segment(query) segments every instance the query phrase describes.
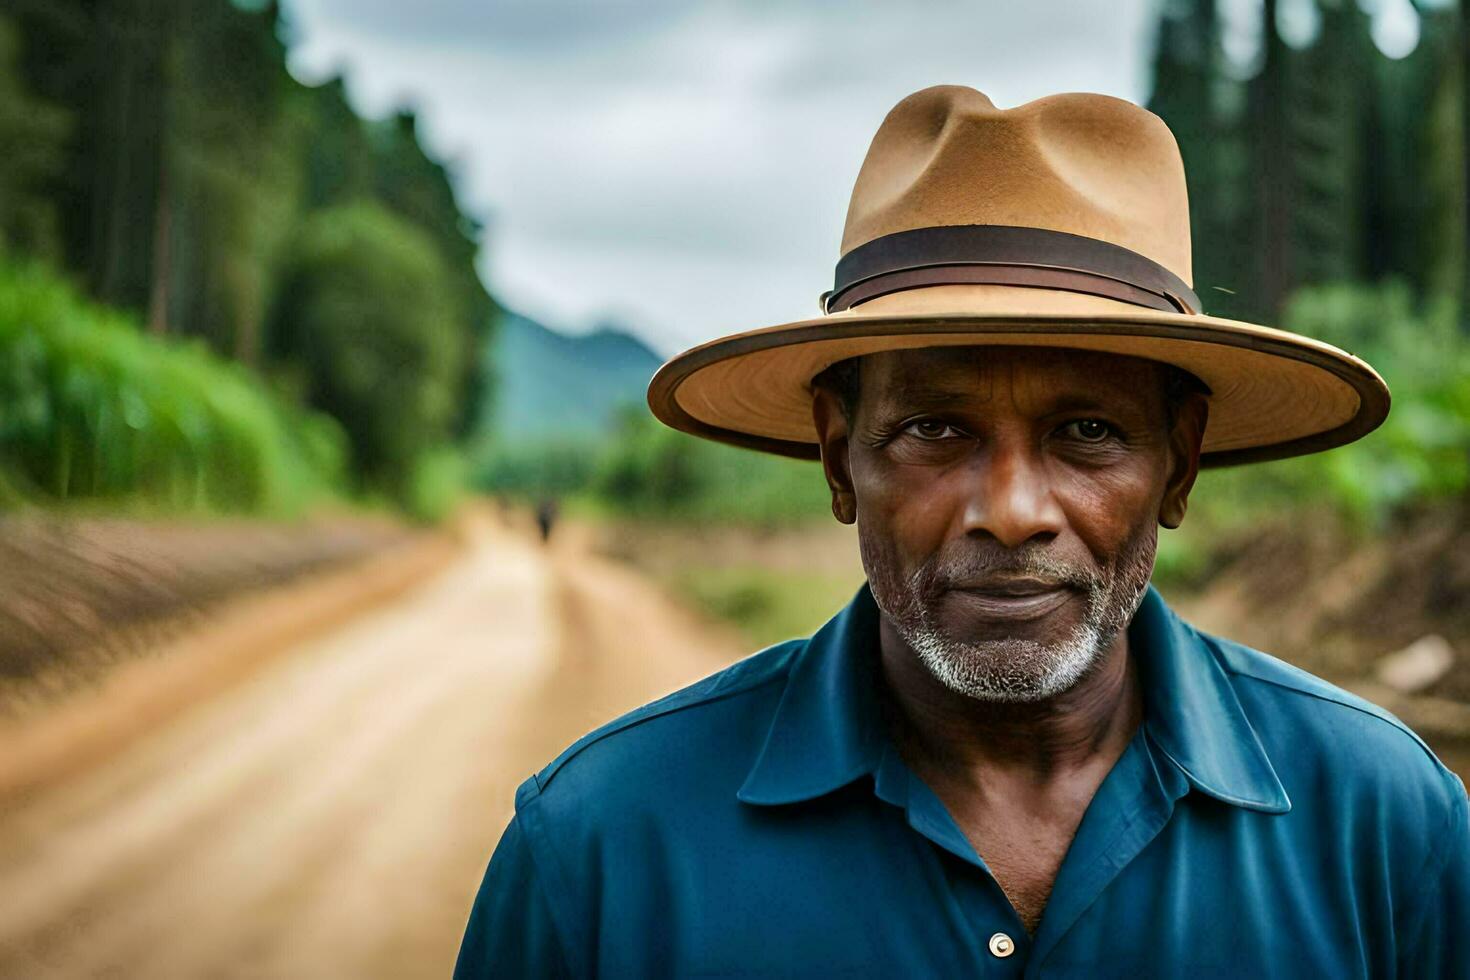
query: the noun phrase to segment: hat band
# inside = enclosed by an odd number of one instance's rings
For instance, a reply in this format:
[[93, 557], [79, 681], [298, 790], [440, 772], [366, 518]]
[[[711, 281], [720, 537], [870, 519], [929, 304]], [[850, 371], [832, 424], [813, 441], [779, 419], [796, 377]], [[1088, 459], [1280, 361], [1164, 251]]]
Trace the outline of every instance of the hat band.
[[1158, 310], [1190, 314], [1199, 313], [1201, 304], [1192, 289], [1170, 270], [1138, 253], [1106, 241], [1046, 229], [997, 225], [955, 225], [913, 229], [879, 237], [848, 252], [837, 263], [834, 288], [820, 298], [824, 314], [837, 312], [882, 295], [924, 285], [980, 284], [1035, 287], [1086, 293]]

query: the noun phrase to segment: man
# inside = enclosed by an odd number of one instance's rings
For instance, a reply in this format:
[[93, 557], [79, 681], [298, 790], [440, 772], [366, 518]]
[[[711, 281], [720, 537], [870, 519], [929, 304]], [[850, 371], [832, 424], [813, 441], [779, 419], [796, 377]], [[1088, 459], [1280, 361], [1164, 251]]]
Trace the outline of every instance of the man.
[[1149, 586], [1158, 526], [1179, 526], [1199, 467], [1325, 450], [1367, 433], [1387, 415], [1388, 390], [1366, 363], [1311, 339], [1204, 315], [1191, 289], [1186, 194], [1177, 149], [1162, 121], [1127, 102], [1068, 94], [1001, 111], [972, 89], [942, 86], [907, 97], [884, 120], [856, 182], [835, 281], [820, 318], [721, 339], [673, 358], [649, 387], [653, 412], [673, 427], [745, 446], [820, 459], [838, 521], [857, 524], [867, 585], [811, 639], [786, 641], [588, 735], [523, 785], [471, 916], [457, 969], [460, 976], [1466, 976], [1470, 968], [1470, 833], [1464, 787], [1403, 724], [1373, 706], [1266, 655], [1192, 629]]

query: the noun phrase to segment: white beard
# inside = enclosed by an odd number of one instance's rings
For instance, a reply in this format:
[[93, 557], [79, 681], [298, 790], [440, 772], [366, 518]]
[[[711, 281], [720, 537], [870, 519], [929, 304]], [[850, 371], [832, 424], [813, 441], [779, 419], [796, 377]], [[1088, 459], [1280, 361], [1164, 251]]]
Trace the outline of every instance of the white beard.
[[1031, 702], [1044, 700], [1070, 688], [1087, 673], [1102, 651], [1097, 630], [1086, 626], [1075, 627], [1064, 641], [1049, 645], [1018, 639], [971, 642], [955, 640], [939, 628], [925, 622], [915, 630], [896, 624], [899, 633], [936, 678], [951, 690], [977, 700], [1003, 702]]
[[[922, 602], [922, 568], [906, 583], [901, 596], [880, 595], [881, 589], [873, 589], [874, 598], [897, 631], [935, 678], [954, 692], [982, 701], [1017, 703], [1043, 701], [1067, 690], [1088, 674], [1117, 636], [1130, 623], [1146, 591], [1153, 566], [1157, 532], [1147, 534], [1120, 558], [1112, 573], [1094, 580], [1086, 587], [1088, 610], [1085, 620], [1060, 641], [1051, 645], [1018, 638], [978, 641], [954, 637], [937, 623], [930, 607]], [[1032, 574], [1058, 576], [1073, 572], [1038, 556], [1025, 561]]]

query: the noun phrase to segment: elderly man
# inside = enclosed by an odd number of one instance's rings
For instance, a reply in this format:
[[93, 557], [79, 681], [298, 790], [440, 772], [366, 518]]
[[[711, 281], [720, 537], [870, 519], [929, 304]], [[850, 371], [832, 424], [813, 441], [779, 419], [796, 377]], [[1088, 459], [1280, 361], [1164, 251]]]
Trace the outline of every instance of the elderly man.
[[1304, 337], [1204, 315], [1191, 288], [1184, 174], [1162, 121], [1130, 104], [1102, 96], [1061, 95], [1002, 111], [973, 89], [940, 86], [901, 101], [878, 131], [854, 190], [835, 283], [819, 318], [720, 339], [672, 359], [653, 380], [649, 402], [660, 419], [682, 430], [758, 449], [820, 459], [838, 521], [857, 524], [867, 585], [812, 638], [784, 642], [586, 736], [522, 786], [472, 913], [457, 969], [460, 976], [1418, 976], [1470, 975], [1470, 831], [1464, 787], [1399, 720], [1272, 657], [1191, 628], [1149, 587], [1158, 526], [1179, 526], [1199, 467], [1326, 450], [1372, 430], [1389, 408], [1383, 381], [1357, 358]]

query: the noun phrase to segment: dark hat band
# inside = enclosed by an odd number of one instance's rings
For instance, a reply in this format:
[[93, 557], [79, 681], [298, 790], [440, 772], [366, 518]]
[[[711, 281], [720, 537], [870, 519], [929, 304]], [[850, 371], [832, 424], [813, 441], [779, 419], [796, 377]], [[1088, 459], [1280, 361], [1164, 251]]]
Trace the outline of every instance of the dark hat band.
[[1012, 285], [1082, 292], [1162, 311], [1195, 314], [1202, 307], [1194, 291], [1169, 269], [1138, 253], [1109, 242], [1047, 229], [998, 225], [954, 225], [913, 229], [879, 237], [849, 251], [837, 264], [833, 289], [821, 297], [822, 312], [831, 314], [884, 294], [922, 286], [960, 284]]

